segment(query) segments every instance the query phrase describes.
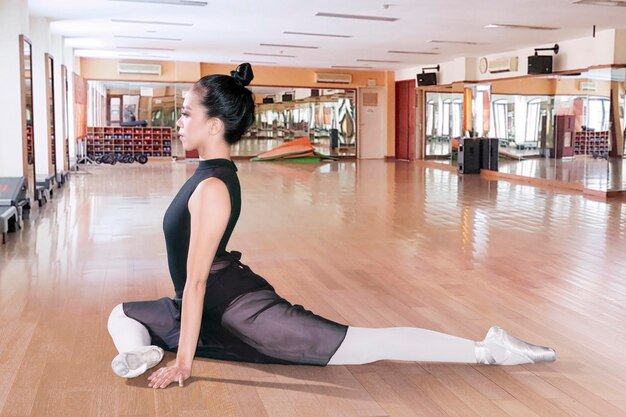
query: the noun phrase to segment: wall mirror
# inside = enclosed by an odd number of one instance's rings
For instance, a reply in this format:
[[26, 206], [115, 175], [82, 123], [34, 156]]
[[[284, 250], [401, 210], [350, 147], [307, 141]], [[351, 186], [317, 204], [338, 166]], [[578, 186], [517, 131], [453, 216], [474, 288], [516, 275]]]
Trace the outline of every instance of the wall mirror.
[[22, 132], [23, 146], [23, 173], [26, 178], [27, 194], [31, 201], [35, 200], [36, 181], [35, 160], [35, 153], [33, 103], [32, 72], [32, 46], [30, 40], [23, 35], [20, 35], [19, 40], [21, 71], [22, 116], [23, 124]]
[[51, 174], [56, 178], [57, 169], [56, 152], [55, 123], [54, 79], [54, 59], [50, 54], [46, 53], [45, 55], [46, 75], [46, 91], [48, 120], [49, 121], [48, 128], [48, 135], [49, 159], [48, 163], [50, 176]]
[[[315, 149], [323, 153], [338, 156], [356, 156], [357, 141], [355, 89], [322, 89], [250, 86], [256, 100], [255, 123], [238, 143], [231, 146], [231, 156], [253, 156], [299, 137], [309, 137]], [[105, 136], [105, 128], [132, 128], [136, 127], [177, 129], [175, 124], [180, 114], [185, 95], [194, 85], [189, 83], [161, 83], [89, 80], [88, 125], [92, 130], [94, 147], [87, 147], [87, 154], [97, 157], [99, 149], [103, 152], [116, 151], [114, 142], [107, 148], [109, 138], [98, 137], [98, 126]], [[152, 149], [154, 156], [198, 157], [192, 153], [185, 153], [179, 140], [172, 140], [167, 149]]]
[[63, 169], [64, 173], [67, 173], [70, 167], [69, 154], [69, 127], [68, 104], [69, 89], [67, 68], [65, 65], [61, 65], [62, 99], [61, 101], [62, 105], [62, 130], [64, 145]]

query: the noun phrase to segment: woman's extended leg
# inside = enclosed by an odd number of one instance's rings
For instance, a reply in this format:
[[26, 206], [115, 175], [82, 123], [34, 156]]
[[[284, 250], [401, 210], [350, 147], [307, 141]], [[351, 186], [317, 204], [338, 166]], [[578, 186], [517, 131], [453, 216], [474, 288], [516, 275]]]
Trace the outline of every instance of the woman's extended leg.
[[118, 304], [111, 312], [107, 323], [108, 330], [119, 353], [112, 361], [112, 369], [119, 376], [130, 378], [140, 375], [150, 368], [158, 364], [163, 357], [163, 349], [157, 346], [151, 345], [151, 337], [146, 327], [139, 322], [125, 315], [122, 304]]
[[516, 338], [496, 326], [492, 327], [483, 341], [478, 342], [430, 330], [412, 327], [369, 328], [349, 326], [344, 340], [330, 360], [328, 365], [364, 364], [381, 360], [395, 360], [435, 362], [478, 363], [508, 365], [554, 361], [556, 357], [555, 351], [549, 348], [533, 345]]

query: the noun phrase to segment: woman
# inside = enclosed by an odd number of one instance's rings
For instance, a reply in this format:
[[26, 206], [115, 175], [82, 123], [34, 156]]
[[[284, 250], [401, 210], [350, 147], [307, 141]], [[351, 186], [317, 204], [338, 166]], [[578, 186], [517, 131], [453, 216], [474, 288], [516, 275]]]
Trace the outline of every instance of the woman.
[[152, 373], [148, 378], [150, 387], [163, 388], [176, 381], [181, 386], [191, 376], [194, 356], [219, 359], [261, 363], [317, 365], [363, 364], [380, 360], [396, 360], [499, 364], [503, 365], [555, 361], [556, 355], [553, 349], [532, 345], [511, 336], [494, 325], [483, 340], [478, 342], [424, 329], [408, 327], [368, 328], [349, 326], [326, 319], [280, 297], [269, 283], [240, 261], [241, 252], [224, 250], [240, 214], [241, 198], [236, 166], [230, 158], [229, 146], [239, 140], [254, 121], [254, 98], [247, 86], [253, 78], [251, 66], [245, 62], [228, 75], [208, 75], [196, 82], [184, 100], [183, 112], [177, 124], [184, 150], [197, 149], [201, 159], [195, 172], [182, 187], [165, 213], [163, 224], [170, 273], [175, 289], [176, 298], [121, 303], [114, 308], [108, 320], [108, 328], [119, 354], [112, 361], [113, 372], [122, 377], [135, 377], [161, 362], [164, 349], [177, 353], [175, 364]]

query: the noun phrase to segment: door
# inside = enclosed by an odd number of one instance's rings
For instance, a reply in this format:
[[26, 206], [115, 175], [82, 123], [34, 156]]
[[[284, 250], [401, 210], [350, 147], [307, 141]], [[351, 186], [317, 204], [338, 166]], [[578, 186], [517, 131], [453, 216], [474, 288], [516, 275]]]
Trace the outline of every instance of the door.
[[359, 124], [359, 143], [357, 155], [359, 159], [383, 159], [385, 154], [387, 131], [386, 133], [385, 94], [384, 89], [379, 87], [373, 88], [359, 88], [359, 112], [358, 116]]
[[395, 85], [396, 99], [396, 113], [395, 117], [396, 123], [395, 151], [396, 159], [409, 160], [415, 160], [416, 136], [416, 103], [415, 80], [397, 81]]

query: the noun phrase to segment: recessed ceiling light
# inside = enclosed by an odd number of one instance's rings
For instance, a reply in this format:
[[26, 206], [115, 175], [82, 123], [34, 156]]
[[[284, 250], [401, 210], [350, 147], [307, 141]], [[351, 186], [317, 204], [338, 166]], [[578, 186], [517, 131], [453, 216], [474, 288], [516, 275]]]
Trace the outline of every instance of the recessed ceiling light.
[[456, 41], [436, 40], [430, 40], [426, 42], [428, 43], [445, 44], [452, 44], [471, 45], [480, 45], [483, 44], [478, 42], [464, 41]]
[[176, 22], [158, 21], [139, 20], [127, 19], [111, 19], [111, 22], [118, 23], [144, 24], [157, 25], [183, 26], [193, 26], [193, 23]]
[[314, 36], [323, 37], [344, 38], [350, 38], [353, 36], [347, 35], [329, 34], [319, 33], [299, 32], [290, 31], [286, 31], [282, 33], [284, 34], [295, 35]]
[[169, 51], [175, 51], [175, 49], [169, 48], [163, 48], [149, 47], [145, 47], [125, 46], [117, 46], [116, 48], [120, 49], [124, 49], [143, 50], [150, 50]]
[[367, 59], [356, 59], [357, 62], [363, 62], [382, 63], [400, 63], [403, 61], [385, 60]]
[[129, 2], [144, 3], [161, 4], [170, 5], [191, 6], [206, 6], [208, 3], [204, 1], [186, 0], [110, 0], [108, 1]]
[[119, 53], [118, 55], [119, 57], [136, 58], [154, 58], [167, 59], [171, 57], [169, 56], [164, 55], [146, 54], [135, 54]]
[[401, 54], [405, 54], [424, 55], [439, 55], [439, 53], [437, 52], [433, 52], [413, 51], [409, 51], [393, 50], [389, 50], [388, 53]]
[[399, 20], [397, 18], [386, 17], [378, 16], [370, 16], [360, 15], [344, 14], [321, 12], [319, 12], [314, 16], [323, 17], [341, 18], [348, 19], [364, 20], [375, 21], [380, 21], [391, 22]]
[[114, 35], [115, 38], [134, 39], [158, 40], [173, 41], [182, 41], [182, 39], [178, 38], [171, 38], [159, 37], [139, 36], [134, 36], [118, 35]]
[[276, 54], [256, 53], [254, 53], [244, 52], [244, 55], [263, 56], [283, 57], [284, 58], [296, 58], [296, 56], [292, 55]]
[[284, 44], [276, 44], [260, 43], [260, 46], [275, 47], [293, 48], [308, 49], [319, 49], [319, 47], [313, 46], [296, 45]]
[[571, 4], [582, 5], [594, 5], [599, 6], [620, 7], [626, 7], [626, 2], [617, 0], [576, 0], [571, 2]]
[[486, 28], [490, 28], [488, 29], [494, 28], [517, 29], [543, 30], [556, 30], [560, 28], [557, 28], [553, 27], [537, 26], [521, 25], [509, 24], [488, 24], [483, 27]]
[[[252, 64], [277, 64], [276, 62], [266, 61], [254, 61], [248, 60], [248, 61], [244, 61], [246, 62]], [[245, 62], [241, 60], [232, 60], [230, 62], [235, 63], [239, 63]]]
[[341, 69], [370, 69], [373, 67], [369, 66], [346, 66], [338, 65], [334, 65], [330, 67], [332, 68]]

